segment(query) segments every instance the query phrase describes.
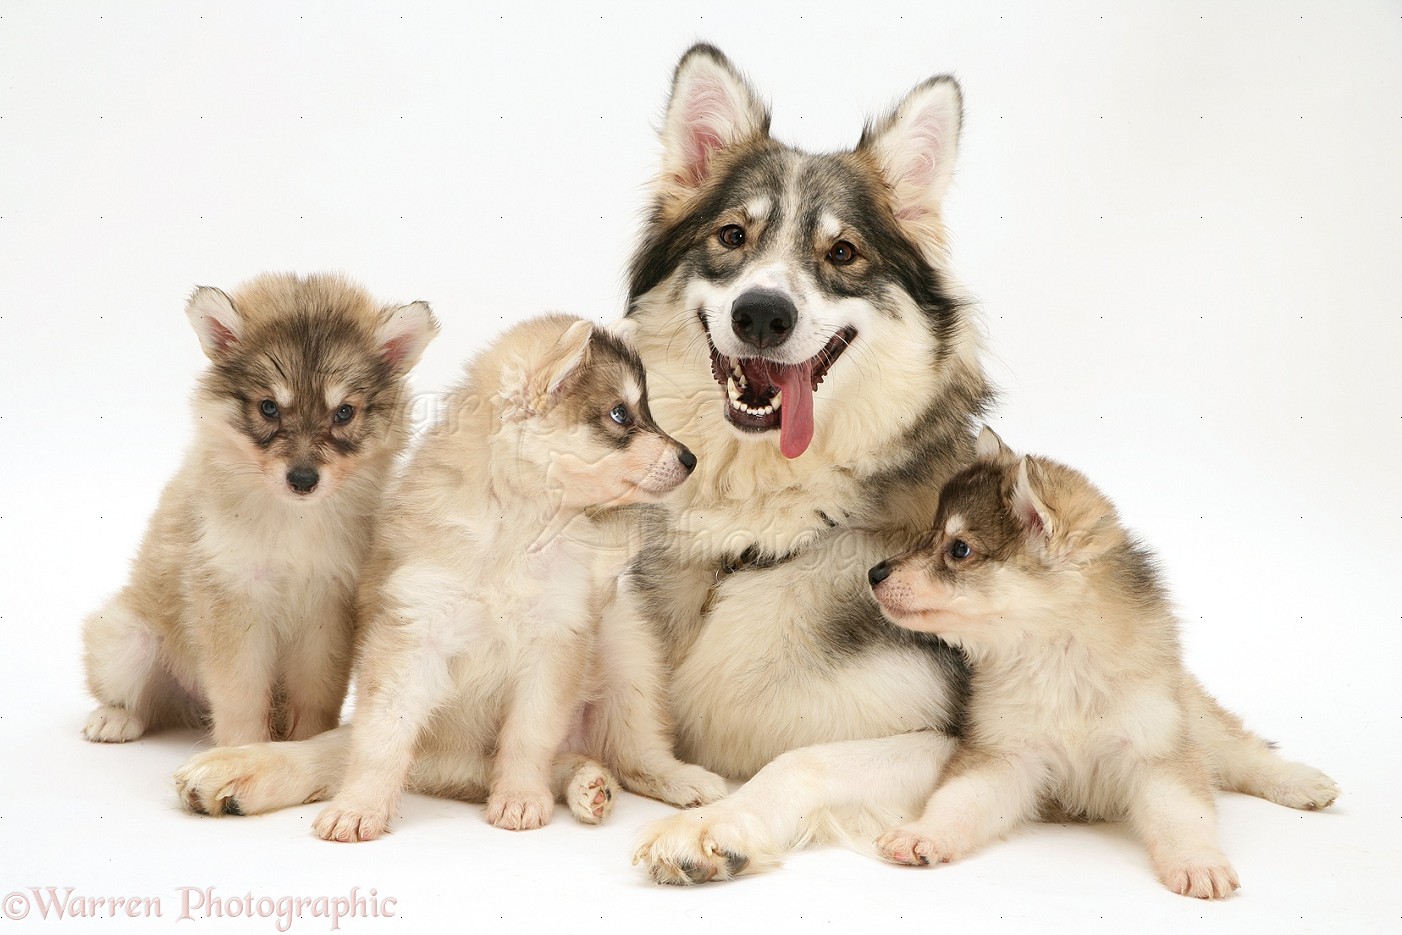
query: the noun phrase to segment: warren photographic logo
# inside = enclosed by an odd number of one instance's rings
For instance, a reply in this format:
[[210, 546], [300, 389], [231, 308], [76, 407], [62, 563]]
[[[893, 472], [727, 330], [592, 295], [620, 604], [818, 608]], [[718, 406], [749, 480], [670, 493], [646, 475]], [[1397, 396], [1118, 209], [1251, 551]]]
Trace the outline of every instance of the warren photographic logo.
[[72, 887], [30, 887], [9, 892], [0, 903], [0, 914], [12, 921], [66, 922], [72, 920], [133, 919], [167, 919], [173, 922], [226, 918], [265, 919], [278, 932], [290, 932], [294, 926], [338, 932], [346, 920], [396, 918], [398, 898], [382, 895], [374, 888], [353, 887], [348, 893], [333, 895], [282, 895], [225, 893], [214, 887], [178, 887], [168, 895], [93, 895]]

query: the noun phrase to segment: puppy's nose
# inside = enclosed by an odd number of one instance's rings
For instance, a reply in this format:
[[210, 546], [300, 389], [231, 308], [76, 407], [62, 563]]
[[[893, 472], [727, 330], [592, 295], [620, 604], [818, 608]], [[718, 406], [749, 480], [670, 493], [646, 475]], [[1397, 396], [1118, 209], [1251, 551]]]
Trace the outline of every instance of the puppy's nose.
[[790, 335], [797, 317], [797, 310], [791, 299], [783, 293], [769, 290], [752, 289], [741, 294], [734, 302], [732, 308], [732, 325], [735, 335], [742, 341], [757, 348], [767, 348], [782, 344]]
[[689, 449], [683, 448], [677, 457], [688, 473], [692, 472], [697, 464], [697, 460], [695, 456]]
[[286, 476], [288, 485], [298, 494], [307, 494], [313, 491], [319, 480], [319, 473], [312, 467], [298, 466], [289, 471]]
[[869, 569], [868, 578], [870, 585], [874, 587], [891, 575], [892, 566], [889, 560], [880, 563]]

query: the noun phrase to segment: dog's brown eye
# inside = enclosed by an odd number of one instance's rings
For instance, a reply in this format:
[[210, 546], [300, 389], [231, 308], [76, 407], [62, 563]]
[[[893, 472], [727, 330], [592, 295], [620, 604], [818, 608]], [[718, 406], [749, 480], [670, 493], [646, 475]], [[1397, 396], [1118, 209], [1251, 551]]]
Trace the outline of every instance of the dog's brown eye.
[[720, 242], [725, 246], [732, 249], [740, 247], [745, 243], [746, 237], [745, 230], [738, 225], [730, 224], [722, 227], [719, 231], [717, 236]]
[[260, 411], [263, 416], [270, 420], [276, 420], [280, 418], [280, 409], [275, 401], [271, 399], [265, 399], [260, 404]]
[[348, 404], [342, 404], [333, 415], [333, 420], [336, 424], [343, 425], [349, 422], [355, 414], [355, 408]]
[[827, 255], [827, 259], [835, 265], [847, 265], [854, 261], [857, 256], [856, 248], [849, 241], [841, 240], [833, 244]]
[[972, 552], [971, 548], [966, 541], [956, 539], [951, 544], [949, 548], [949, 554], [954, 560], [959, 561], [967, 558]]

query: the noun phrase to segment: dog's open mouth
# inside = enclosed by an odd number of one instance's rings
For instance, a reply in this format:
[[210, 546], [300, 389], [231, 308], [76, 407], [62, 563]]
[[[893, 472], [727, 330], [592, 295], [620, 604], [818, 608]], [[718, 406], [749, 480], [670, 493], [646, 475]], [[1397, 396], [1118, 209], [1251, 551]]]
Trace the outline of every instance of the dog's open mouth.
[[829, 369], [856, 337], [857, 331], [850, 326], [840, 329], [813, 358], [798, 364], [784, 364], [761, 358], [729, 358], [719, 353], [707, 334], [714, 378], [726, 392], [726, 416], [731, 423], [742, 430], [760, 432], [780, 428], [780, 450], [788, 459], [800, 456], [811, 443], [814, 431], [813, 396]]

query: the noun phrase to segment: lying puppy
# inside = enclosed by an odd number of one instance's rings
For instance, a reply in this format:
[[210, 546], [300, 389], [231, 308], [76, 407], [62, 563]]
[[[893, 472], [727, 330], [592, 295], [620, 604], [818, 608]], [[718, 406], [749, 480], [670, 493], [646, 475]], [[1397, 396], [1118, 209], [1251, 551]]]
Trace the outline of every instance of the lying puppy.
[[967, 653], [973, 671], [966, 735], [919, 820], [885, 833], [876, 843], [883, 857], [905, 865], [950, 862], [1037, 815], [1040, 806], [1091, 819], [1127, 819], [1147, 847], [1158, 877], [1174, 893], [1204, 898], [1224, 898], [1239, 886], [1237, 874], [1215, 843], [1213, 787], [1255, 795], [1292, 808], [1315, 809], [1330, 806], [1339, 792], [1335, 782], [1315, 768], [1283, 760], [1215, 701], [1183, 667], [1174, 618], [1149, 553], [1126, 534], [1111, 503], [1078, 472], [1046, 459], [1014, 456], [987, 427], [978, 439], [976, 464], [950, 480], [941, 492], [934, 530], [924, 547], [872, 567], [868, 578], [887, 618], [908, 629], [937, 634]]
[[[688, 478], [697, 459], [656, 425], [648, 410], [644, 370], [633, 351], [585, 321], [552, 315], [516, 326], [472, 365], [387, 504], [360, 604], [364, 624], [348, 768], [339, 792], [315, 822], [316, 833], [327, 840], [364, 841], [384, 833], [402, 788], [481, 801], [485, 790], [489, 822], [511, 830], [539, 829], [562, 797], [582, 822], [600, 822], [612, 807], [614, 779], [584, 751], [616, 767], [624, 787], [680, 805], [700, 804], [725, 794], [721, 779], [672, 757], [657, 652], [641, 634], [600, 633], [600, 608], [610, 599], [623, 559], [606, 508], [657, 500]], [[573, 729], [579, 739], [561, 752]]]
[[99, 704], [83, 733], [90, 741], [127, 742], [156, 727], [212, 722], [213, 740], [221, 746], [311, 736], [336, 725], [350, 674], [354, 591], [384, 485], [407, 436], [406, 376], [438, 329], [425, 303], [385, 307], [341, 277], [281, 275], [258, 277], [230, 295], [209, 286], [196, 289], [185, 310], [211, 363], [195, 395], [196, 436], [183, 465], [163, 493], [125, 588], [84, 623], [87, 679]]

